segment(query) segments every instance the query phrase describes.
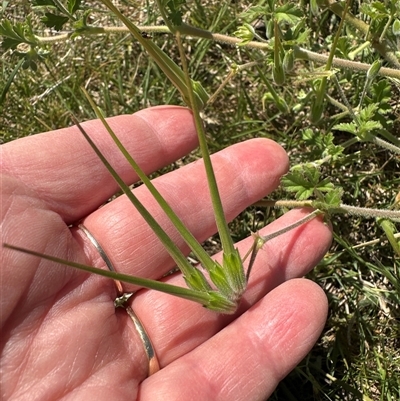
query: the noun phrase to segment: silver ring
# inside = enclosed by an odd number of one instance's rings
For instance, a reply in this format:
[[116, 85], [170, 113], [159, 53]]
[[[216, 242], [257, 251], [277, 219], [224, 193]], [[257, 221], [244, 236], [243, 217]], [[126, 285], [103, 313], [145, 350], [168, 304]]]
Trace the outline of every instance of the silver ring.
[[[127, 303], [128, 299], [130, 299], [133, 294], [124, 292], [122, 284], [119, 280], [114, 280], [117, 290], [118, 295], [114, 302], [115, 307], [123, 307], [133, 322], [141, 340], [148, 359], [148, 377], [160, 370], [160, 365], [151, 340], [144, 326], [131, 307]], [[116, 271], [111, 261], [99, 243], [86, 227], [81, 222], [78, 226], [97, 250], [110, 271], [116, 272]]]

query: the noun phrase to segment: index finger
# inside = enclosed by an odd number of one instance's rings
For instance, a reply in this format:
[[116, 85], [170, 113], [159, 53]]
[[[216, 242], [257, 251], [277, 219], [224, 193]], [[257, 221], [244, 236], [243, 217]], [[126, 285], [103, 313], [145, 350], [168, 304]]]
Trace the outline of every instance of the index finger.
[[[118, 186], [79, 131], [77, 127], [74, 126], [28, 137], [3, 145], [1, 149], [0, 167], [3, 173], [14, 177], [36, 192], [38, 197], [45, 201], [50, 209], [60, 214], [66, 223], [71, 223], [84, 217], [96, 209], [117, 191]], [[174, 106], [161, 106], [142, 110], [132, 115], [123, 115], [107, 119], [112, 129], [142, 169], [148, 174], [161, 168], [184, 156], [197, 146], [197, 137], [191, 112], [185, 108]], [[135, 183], [137, 176], [113, 142], [100, 120], [92, 120], [81, 124], [126, 183]]]

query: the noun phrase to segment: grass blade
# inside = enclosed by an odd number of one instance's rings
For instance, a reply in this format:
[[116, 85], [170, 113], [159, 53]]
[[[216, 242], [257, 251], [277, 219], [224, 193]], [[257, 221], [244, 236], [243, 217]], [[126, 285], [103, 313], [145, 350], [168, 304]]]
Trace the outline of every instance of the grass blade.
[[58, 264], [68, 266], [90, 273], [96, 274], [108, 278], [139, 286], [145, 288], [159, 291], [185, 299], [199, 303], [207, 307], [212, 310], [223, 313], [233, 313], [233, 307], [237, 307], [228, 300], [223, 298], [216, 291], [205, 292], [197, 291], [149, 279], [123, 274], [101, 269], [55, 257], [5, 243], [3, 243], [3, 247], [48, 260]]

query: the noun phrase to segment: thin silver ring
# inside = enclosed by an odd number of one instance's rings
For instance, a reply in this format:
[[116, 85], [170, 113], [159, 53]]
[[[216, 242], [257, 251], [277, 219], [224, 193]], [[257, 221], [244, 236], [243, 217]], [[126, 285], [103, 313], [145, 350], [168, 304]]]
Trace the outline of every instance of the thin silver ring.
[[[127, 305], [127, 301], [133, 294], [124, 292], [122, 284], [119, 280], [114, 280], [117, 290], [118, 295], [114, 303], [116, 307], [123, 307], [133, 322], [141, 340], [148, 359], [148, 377], [160, 370], [160, 365], [151, 340], [144, 326], [131, 307]], [[109, 257], [96, 239], [82, 223], [78, 225], [78, 226], [97, 250], [110, 271], [116, 272], [116, 271]]]

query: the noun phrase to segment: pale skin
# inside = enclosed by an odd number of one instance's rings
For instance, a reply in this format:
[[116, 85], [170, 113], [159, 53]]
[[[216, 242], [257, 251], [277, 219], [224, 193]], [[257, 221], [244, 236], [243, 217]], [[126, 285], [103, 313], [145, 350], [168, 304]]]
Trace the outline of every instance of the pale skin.
[[[140, 290], [130, 303], [148, 331], [160, 362], [161, 370], [147, 378], [147, 358], [133, 325], [123, 309], [114, 310], [115, 286], [111, 280], [81, 272], [8, 249], [1, 249], [1, 398], [5, 400], [192, 400], [265, 400], [280, 382], [309, 351], [320, 335], [327, 315], [327, 300], [322, 290], [314, 283], [301, 277], [313, 268], [327, 251], [331, 241], [331, 230], [320, 218], [314, 220], [265, 244], [257, 257], [248, 288], [236, 316], [217, 315], [195, 303], [151, 290]], [[76, 127], [28, 137], [1, 146], [1, 241], [62, 258], [105, 268], [104, 263], [93, 246], [79, 229], [70, 226], [81, 220], [103, 246], [119, 272], [156, 279], [173, 268], [173, 263], [151, 230], [125, 198], [121, 197], [98, 209], [117, 190], [116, 185]], [[266, 139], [255, 139], [228, 148], [215, 155], [213, 161], [225, 210], [229, 220], [278, 186], [280, 177], [288, 170], [288, 156], [278, 144]], [[191, 114], [187, 109], [171, 106], [164, 106], [110, 119], [111, 126], [145, 172], [150, 173], [184, 156], [198, 145]], [[216, 231], [203, 166], [199, 161], [158, 178], [157, 187], [196, 237], [202, 242]], [[84, 127], [127, 182], [132, 183], [137, 179], [116, 149], [99, 121], [84, 122]], [[134, 190], [181, 247], [187, 251], [181, 239], [145, 189], [141, 187]], [[263, 235], [295, 222], [310, 210], [294, 210], [261, 231]], [[253, 240], [249, 238], [237, 244], [243, 256], [250, 247]], [[163, 280], [184, 286], [181, 274], [175, 274]]]

